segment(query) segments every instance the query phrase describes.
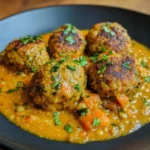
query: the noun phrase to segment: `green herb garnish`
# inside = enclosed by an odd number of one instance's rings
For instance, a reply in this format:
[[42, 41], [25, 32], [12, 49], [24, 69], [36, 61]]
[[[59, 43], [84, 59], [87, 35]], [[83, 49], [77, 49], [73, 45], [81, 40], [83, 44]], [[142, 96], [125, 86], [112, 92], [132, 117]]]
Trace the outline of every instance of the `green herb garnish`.
[[74, 89], [76, 89], [78, 91], [82, 90], [81, 89], [80, 85], [78, 84], [77, 83], [74, 87]]
[[129, 67], [130, 63], [131, 62], [127, 61], [123, 63], [122, 62], [122, 66], [127, 69], [131, 69], [131, 67], [130, 65]]
[[32, 70], [31, 71], [35, 73], [38, 69], [36, 68], [38, 67], [34, 67], [30, 69]]
[[52, 84], [52, 89], [58, 90], [58, 89], [60, 86], [61, 85], [60, 82], [56, 82]]
[[82, 108], [79, 110], [77, 110], [77, 114], [80, 116], [85, 116], [88, 112], [88, 108]]
[[98, 74], [102, 74], [106, 71], [106, 67], [103, 63], [100, 67], [99, 71], [98, 69]]
[[72, 126], [68, 124], [66, 125], [65, 125], [64, 129], [69, 133], [71, 133], [73, 130]]
[[106, 48], [104, 46], [101, 48], [101, 52], [106, 52]]
[[98, 58], [99, 54], [100, 53], [95, 53], [94, 55], [90, 57], [91, 60], [95, 62]]
[[34, 41], [38, 40], [42, 41], [42, 38], [40, 36], [36, 36], [32, 37], [28, 35], [29, 36], [26, 36], [22, 38], [20, 38], [20, 41], [24, 44], [26, 44], [30, 42], [36, 42]]
[[146, 66], [146, 62], [142, 61], [141, 64], [144, 69]]
[[107, 60], [108, 60], [108, 56], [107, 56], [104, 54], [100, 60], [95, 61], [95, 63], [103, 62]]
[[76, 67], [75, 66], [68, 65], [66, 66], [68, 70], [69, 69], [73, 71], [76, 71]]
[[59, 65], [58, 63], [57, 65], [55, 65], [51, 68], [50, 72], [57, 72], [60, 66]]
[[103, 30], [108, 33], [112, 36], [116, 35], [115, 34], [115, 32], [111, 31], [107, 26], [103, 26]]
[[81, 66], [86, 66], [88, 64], [87, 57], [85, 56], [80, 56], [79, 59], [76, 59], [73, 61], [77, 63]]
[[100, 120], [98, 118], [94, 118], [92, 126], [93, 125], [95, 127], [99, 126], [100, 124]]
[[2, 88], [0, 88], [0, 93], [2, 93]]
[[150, 77], [145, 77], [145, 81], [148, 83], [150, 83]]
[[54, 121], [55, 125], [61, 125], [62, 124], [60, 120], [59, 121], [59, 117], [60, 113], [59, 112], [55, 112], [53, 113]]
[[146, 107], [148, 104], [148, 103], [146, 99], [147, 98], [142, 98], [143, 103]]
[[72, 35], [70, 35], [64, 38], [66, 39], [63, 39], [69, 43], [69, 44], [73, 44], [75, 41]]
[[5, 93], [9, 94], [15, 92], [16, 92], [21, 88], [22, 84], [22, 82], [20, 81], [18, 81], [16, 87], [14, 89], [10, 89]]

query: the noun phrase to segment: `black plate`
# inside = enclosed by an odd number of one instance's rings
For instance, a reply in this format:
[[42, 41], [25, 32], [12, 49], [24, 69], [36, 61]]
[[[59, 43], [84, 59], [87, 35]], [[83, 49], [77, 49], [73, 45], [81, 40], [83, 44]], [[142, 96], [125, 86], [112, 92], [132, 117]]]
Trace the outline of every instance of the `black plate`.
[[[144, 44], [150, 47], [150, 16], [131, 11], [115, 8], [110, 7], [94, 6], [68, 6], [50, 7], [33, 10], [25, 12], [12, 16], [0, 21], [0, 49], [2, 50], [9, 42], [15, 38], [27, 35], [36, 35], [44, 33], [51, 31], [61, 25], [65, 23], [71, 23], [81, 29], [86, 29], [90, 28], [94, 24], [98, 22], [105, 21], [116, 21], [122, 24], [128, 31], [131, 37]], [[127, 136], [112, 140], [103, 142], [96, 142], [84, 144], [83, 145], [77, 144], [72, 144], [61, 142], [52, 141], [40, 138], [29, 133], [24, 131], [8, 121], [0, 114], [0, 143], [11, 148], [19, 150], [81, 150], [141, 150], [150, 150], [150, 124], [143, 127], [136, 132], [131, 134]]]

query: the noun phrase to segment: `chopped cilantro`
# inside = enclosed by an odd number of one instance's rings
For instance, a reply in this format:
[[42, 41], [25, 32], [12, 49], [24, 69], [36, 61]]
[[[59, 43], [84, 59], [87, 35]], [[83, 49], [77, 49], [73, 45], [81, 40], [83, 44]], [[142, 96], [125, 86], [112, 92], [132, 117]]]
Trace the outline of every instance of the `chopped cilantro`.
[[50, 72], [57, 72], [60, 66], [59, 65], [58, 63], [57, 65], [55, 65], [51, 68]]
[[112, 50], [109, 50], [108, 53], [109, 55], [113, 54]]
[[77, 110], [77, 114], [80, 116], [85, 116], [88, 112], [88, 108], [82, 108], [79, 110]]
[[2, 88], [0, 88], [0, 93], [2, 93]]
[[54, 121], [55, 125], [61, 125], [62, 124], [60, 120], [59, 119], [59, 114], [60, 116], [59, 112], [55, 112], [53, 113]]
[[143, 103], [146, 107], [148, 104], [148, 103], [146, 99], [147, 98], [142, 98]]
[[85, 56], [80, 56], [79, 59], [76, 59], [73, 61], [77, 63], [81, 66], [86, 66], [88, 64], [87, 57]]
[[106, 48], [104, 46], [101, 48], [101, 52], [106, 52]]
[[30, 69], [32, 70], [31, 71], [35, 73], [38, 69], [36, 68], [38, 67], [34, 67]]
[[58, 89], [60, 86], [60, 82], [56, 82], [52, 84], [52, 89], [58, 90]]
[[96, 61], [95, 63], [103, 62], [107, 60], [108, 60], [108, 56], [107, 56], [104, 54], [101, 59]]
[[146, 66], [146, 62], [142, 61], [141, 64], [144, 69]]
[[69, 69], [73, 71], [76, 71], [76, 67], [75, 66], [68, 65], [66, 66], [68, 70]]
[[92, 126], [93, 125], [95, 127], [99, 126], [100, 124], [100, 120], [98, 118], [94, 118]]
[[71, 133], [73, 130], [72, 126], [68, 124], [66, 125], [65, 125], [64, 129], [69, 133]]
[[99, 71], [98, 69], [98, 74], [103, 74], [106, 70], [106, 66], [102, 64], [100, 67]]
[[115, 34], [115, 32], [110, 30], [107, 26], [103, 26], [103, 30], [108, 33], [112, 36], [116, 35]]
[[150, 77], [146, 76], [148, 77], [145, 77], [145, 81], [148, 83], [150, 83]]
[[75, 41], [72, 35], [70, 35], [64, 38], [66, 39], [63, 39], [69, 43], [69, 44], [73, 44]]
[[122, 66], [127, 69], [131, 69], [131, 66], [129, 66], [130, 64], [130, 62], [128, 61], [125, 62], [124, 63], [123, 61]]
[[78, 84], [77, 83], [74, 87], [74, 89], [76, 89], [78, 91], [82, 90], [81, 89], [80, 85]]
[[16, 92], [21, 88], [22, 84], [22, 82], [20, 81], [18, 81], [16, 87], [14, 89], [10, 89], [5, 93], [9, 94], [15, 92]]
[[42, 38], [40, 36], [36, 36], [32, 37], [28, 35], [29, 36], [22, 37], [24, 38], [20, 38], [20, 41], [24, 44], [26, 44], [30, 42], [35, 42], [36, 40], [40, 40], [41, 42]]
[[93, 61], [96, 61], [98, 59], [99, 53], [95, 53], [94, 55], [89, 58]]

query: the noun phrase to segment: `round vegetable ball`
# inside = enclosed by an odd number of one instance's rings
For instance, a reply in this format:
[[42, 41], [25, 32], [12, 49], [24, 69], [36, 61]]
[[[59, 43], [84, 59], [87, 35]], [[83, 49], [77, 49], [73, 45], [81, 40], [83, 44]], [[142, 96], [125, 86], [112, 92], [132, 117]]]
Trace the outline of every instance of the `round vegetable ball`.
[[101, 53], [107, 51], [107, 50], [111, 50], [117, 53], [122, 54], [126, 54], [130, 52], [131, 42], [130, 38], [126, 30], [119, 24], [115, 22], [111, 23], [112, 22], [102, 22], [104, 23], [99, 23], [94, 25], [93, 27], [89, 32], [87, 36], [88, 48], [88, 52], [91, 54], [97, 53]]
[[130, 94], [134, 93], [135, 89], [143, 82], [142, 78], [146, 73], [145, 69], [141, 67], [141, 65], [139, 61], [132, 57], [127, 55], [125, 56], [115, 53], [110, 55], [100, 54], [99, 56], [89, 68], [88, 72], [89, 80], [89, 85], [92, 90], [99, 93], [100, 97], [103, 99], [112, 97], [116, 97], [116, 95], [119, 95], [124, 94], [128, 96]]
[[39, 71], [33, 76], [32, 82], [30, 95], [32, 96], [33, 100], [34, 103], [40, 106], [44, 109], [46, 110], [50, 110], [54, 108], [53, 105], [55, 105], [55, 108], [60, 109], [67, 108], [71, 110], [73, 110], [76, 106], [85, 88], [86, 84], [86, 77], [84, 71], [84, 69], [79, 65], [71, 60], [66, 60], [66, 58], [62, 58], [64, 59], [54, 60], [50, 62], [50, 63], [46, 65]]
[[85, 50], [86, 44], [84, 37], [82, 34], [83, 33], [74, 26], [70, 24], [65, 24], [52, 33], [52, 35], [51, 35], [48, 43], [49, 47], [49, 52], [52, 57], [57, 58], [63, 57], [65, 56], [69, 56], [73, 58], [77, 57], [83, 54], [84, 50]]
[[26, 36], [26, 37], [15, 40], [8, 44], [4, 51], [4, 56], [3, 60], [6, 65], [14, 68], [17, 70], [27, 72], [35, 72], [39, 69], [47, 62], [49, 61], [49, 57], [48, 52], [47, 52], [45, 43], [42, 41], [41, 37], [36, 36], [34, 37]]

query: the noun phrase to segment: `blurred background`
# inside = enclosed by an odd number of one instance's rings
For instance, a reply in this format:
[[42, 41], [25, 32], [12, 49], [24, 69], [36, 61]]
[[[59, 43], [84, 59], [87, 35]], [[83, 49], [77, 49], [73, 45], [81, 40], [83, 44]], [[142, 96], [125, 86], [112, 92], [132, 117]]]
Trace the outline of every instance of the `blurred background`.
[[133, 10], [147, 14], [149, 14], [150, 16], [150, 0], [0, 0], [0, 19], [4, 18], [15, 13], [31, 9], [36, 8], [48, 6], [57, 5], [63, 5], [68, 4], [66, 5], [73, 4], [84, 4], [101, 5], [112, 6], [124, 8], [128, 9]]

